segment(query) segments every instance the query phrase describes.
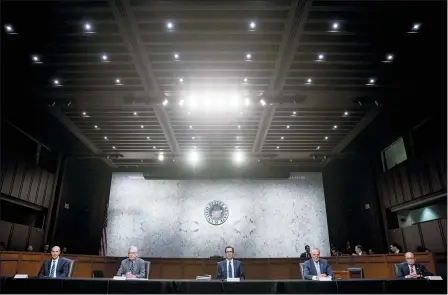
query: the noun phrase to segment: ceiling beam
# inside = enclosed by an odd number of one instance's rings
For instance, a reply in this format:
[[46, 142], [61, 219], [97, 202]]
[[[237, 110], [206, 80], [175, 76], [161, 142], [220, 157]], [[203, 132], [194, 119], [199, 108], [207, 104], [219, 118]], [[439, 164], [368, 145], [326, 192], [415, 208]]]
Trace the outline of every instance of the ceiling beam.
[[93, 142], [89, 140], [75, 124], [64, 114], [57, 108], [50, 108], [49, 110], [52, 115], [65, 127], [89, 149], [96, 155], [98, 155], [102, 161], [106, 163], [110, 168], [116, 168], [116, 165], [107, 158], [100, 156], [104, 154]]
[[303, 33], [308, 14], [313, 2], [312, 0], [293, 0], [291, 7], [288, 13], [286, 26], [282, 36], [282, 40], [279, 49], [275, 63], [275, 68], [271, 76], [268, 93], [275, 96], [277, 92], [282, 90], [289, 70], [294, 59], [301, 38]]
[[[133, 59], [134, 64], [142, 81], [146, 93], [149, 98], [158, 99], [162, 97], [156, 78], [153, 71], [143, 42], [141, 38], [141, 34], [138, 30], [138, 25], [135, 19], [130, 5], [129, 0], [110, 0], [114, 15], [118, 23], [121, 34], [125, 40]], [[153, 108], [160, 125], [171, 150], [171, 152], [176, 153], [180, 152], [179, 146], [176, 140], [168, 115], [164, 109], [157, 105], [156, 104]]]
[[275, 106], [271, 106], [265, 108], [260, 120], [259, 123], [255, 140], [253, 146], [252, 151], [253, 153], [260, 152], [261, 152], [264, 143], [266, 138], [273, 118], [277, 107]]
[[[367, 113], [349, 133], [335, 146], [331, 152], [332, 155], [336, 155], [341, 153], [363, 130], [376, 118], [381, 111], [381, 107], [372, 107]], [[332, 157], [327, 157], [321, 165], [325, 166], [331, 161]]]

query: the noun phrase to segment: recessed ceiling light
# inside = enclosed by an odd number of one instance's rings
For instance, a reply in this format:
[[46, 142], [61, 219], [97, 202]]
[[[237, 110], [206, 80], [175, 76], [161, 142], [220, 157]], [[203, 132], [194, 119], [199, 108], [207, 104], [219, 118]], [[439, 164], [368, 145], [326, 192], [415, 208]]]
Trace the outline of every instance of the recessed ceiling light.
[[333, 129], [337, 129], [338, 127], [339, 126], [335, 125], [334, 124]]
[[165, 160], [164, 159], [164, 157], [163, 153], [160, 153], [158, 156], [158, 160], [161, 161]]
[[344, 116], [348, 116], [349, 115], [348, 111], [345, 111], [344, 114]]
[[53, 85], [56, 86], [61, 86], [61, 84], [59, 80], [60, 79], [54, 79], [53, 81]]
[[98, 129], [98, 126], [96, 125], [93, 126], [95, 127], [93, 128]]
[[109, 61], [108, 60], [108, 55], [106, 54], [102, 54], [101, 58], [103, 62]]
[[141, 125], [142, 130], [144, 127], [144, 125]]
[[412, 31], [417, 32], [421, 27], [421, 23], [414, 23], [412, 27]]
[[194, 165], [198, 163], [200, 159], [198, 153], [195, 151], [191, 151], [188, 156], [188, 159], [190, 163]]
[[111, 147], [114, 149], [116, 149], [116, 147], [114, 146]]
[[239, 138], [239, 136], [236, 136], [237, 141]]
[[265, 106], [266, 104], [266, 102], [262, 99], [261, 98], [260, 102], [262, 106]]
[[325, 136], [324, 139], [327, 140], [328, 140], [328, 136]]
[[377, 81], [373, 78], [369, 78], [368, 81], [369, 82], [365, 85], [374, 85], [376, 82]]
[[296, 111], [292, 111], [294, 112], [291, 114], [296, 115]]
[[14, 29], [13, 29], [12, 25], [5, 25], [5, 28], [4, 26], [6, 33], [7, 33], [9, 34], [14, 33]]
[[178, 60], [179, 58], [179, 54], [178, 53], [174, 53], [174, 59]]
[[150, 136], [145, 137], [148, 139], [146, 140], [150, 140]]
[[166, 26], [167, 28], [167, 29], [171, 30], [175, 27], [174, 26], [172, 22], [167, 22]]
[[115, 84], [118, 85], [122, 85], [121, 79], [117, 78], [116, 80], [115, 78]]
[[153, 149], [156, 149], [155, 145], [154, 147], [153, 145]]
[[317, 61], [323, 61], [325, 59], [325, 55], [321, 53], [322, 54], [318, 54], [317, 57]]
[[251, 60], [252, 56], [251, 57], [251, 53], [247, 53], [246, 56], [246, 60]]
[[393, 54], [389, 54], [386, 56], [386, 60], [391, 61], [393, 60], [394, 56]]
[[191, 129], [194, 127], [191, 125], [188, 127]]
[[246, 77], [243, 79], [244, 83], [247, 83], [248, 82], [248, 78]]
[[276, 149], [279, 149], [279, 146], [277, 146]]
[[312, 83], [312, 79], [310, 78], [308, 78], [306, 82], [306, 84], [311, 84]]
[[184, 100], [180, 100], [179, 103], [180, 106], [183, 106], [184, 102]]
[[260, 162], [260, 159], [258, 159], [257, 162]]
[[106, 140], [108, 140], [108, 137], [106, 136], [103, 138]]
[[238, 146], [234, 147], [237, 149], [240, 147]]
[[316, 149], [320, 149], [320, 145], [319, 147], [318, 145]]
[[239, 125], [236, 127], [239, 129], [241, 129], [241, 126]]
[[334, 22], [332, 25], [332, 29], [334, 30], [338, 30], [339, 28], [339, 23], [338, 22]]
[[292, 162], [292, 159], [288, 160], [291, 162]]
[[285, 138], [283, 136], [279, 139], [283, 140]]
[[179, 78], [179, 82], [182, 83], [183, 83], [184, 79], [183, 78]]
[[290, 127], [290, 125], [287, 125], [286, 128], [289, 129]]
[[252, 30], [256, 28], [256, 24], [253, 20], [252, 23], [251, 21], [249, 25], [250, 29], [252, 29]]
[[195, 138], [196, 137], [192, 137], [193, 141]]
[[82, 115], [85, 116], [88, 114], [86, 112], [82, 112]]
[[84, 26], [84, 31], [87, 33], [93, 33], [93, 28], [91, 24], [92, 23], [85, 23]]
[[162, 104], [165, 106], [168, 104], [168, 100], [165, 99]]
[[42, 63], [39, 56], [37, 55], [33, 55], [32, 58], [33, 63], [38, 64]]
[[135, 117], [136, 116], [139, 114], [136, 112], [133, 113]]

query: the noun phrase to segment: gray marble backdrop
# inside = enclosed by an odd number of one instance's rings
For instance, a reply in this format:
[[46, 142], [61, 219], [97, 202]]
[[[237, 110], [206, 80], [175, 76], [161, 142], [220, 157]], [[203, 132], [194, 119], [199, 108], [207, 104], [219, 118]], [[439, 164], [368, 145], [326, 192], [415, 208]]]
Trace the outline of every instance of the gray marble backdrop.
[[[234, 245], [237, 257], [297, 257], [303, 251], [306, 244], [321, 248], [321, 255], [329, 255], [330, 251], [326, 212], [321, 173], [310, 172], [304, 173], [295, 173], [302, 175], [294, 180], [248, 180], [242, 179], [202, 180], [144, 180], [141, 173], [113, 173], [108, 211], [108, 256], [126, 256], [129, 244], [139, 247], [139, 256], [150, 257], [208, 257], [214, 255], [224, 255], [225, 245]], [[205, 218], [204, 209], [209, 201], [221, 200], [229, 207], [229, 217], [223, 225], [210, 225]]]

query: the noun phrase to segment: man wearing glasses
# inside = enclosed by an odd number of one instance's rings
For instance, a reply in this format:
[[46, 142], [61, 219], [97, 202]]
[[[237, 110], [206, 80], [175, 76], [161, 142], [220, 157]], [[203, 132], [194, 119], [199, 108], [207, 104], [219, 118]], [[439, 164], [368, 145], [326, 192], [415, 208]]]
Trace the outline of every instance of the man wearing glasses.
[[129, 279], [136, 278], [146, 278], [146, 265], [144, 260], [137, 257], [138, 253], [137, 247], [131, 246], [128, 251], [128, 258], [123, 260], [117, 273], [116, 276], [124, 276]]
[[226, 260], [219, 262], [218, 261], [217, 270], [217, 279], [224, 280], [225, 280], [229, 278], [239, 278], [243, 281], [245, 277], [241, 261], [233, 259], [234, 255], [234, 248], [230, 246], [225, 247]]
[[432, 276], [433, 274], [426, 269], [424, 265], [415, 263], [416, 260], [413, 253], [408, 251], [405, 255], [406, 262], [404, 262], [398, 265], [397, 269], [396, 278], [399, 279], [410, 279], [421, 278], [427, 276]]

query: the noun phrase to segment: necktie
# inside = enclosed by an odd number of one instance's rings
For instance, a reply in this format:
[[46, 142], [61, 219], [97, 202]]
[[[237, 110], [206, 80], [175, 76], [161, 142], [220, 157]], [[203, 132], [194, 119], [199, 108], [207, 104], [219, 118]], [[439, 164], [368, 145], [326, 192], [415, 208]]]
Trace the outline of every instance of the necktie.
[[134, 263], [132, 260], [131, 264], [130, 269], [131, 274], [133, 274], [134, 270]]
[[50, 277], [54, 277], [55, 273], [55, 266], [56, 264], [54, 259], [52, 262], [50, 273]]
[[228, 278], [233, 278], [233, 272], [231, 262], [229, 262], [228, 267]]
[[411, 269], [410, 274], [415, 274], [415, 272], [414, 265], [411, 265], [410, 268]]
[[318, 262], [316, 263], [315, 264], [315, 265], [317, 276], [320, 276], [321, 272], [320, 271], [320, 266]]

